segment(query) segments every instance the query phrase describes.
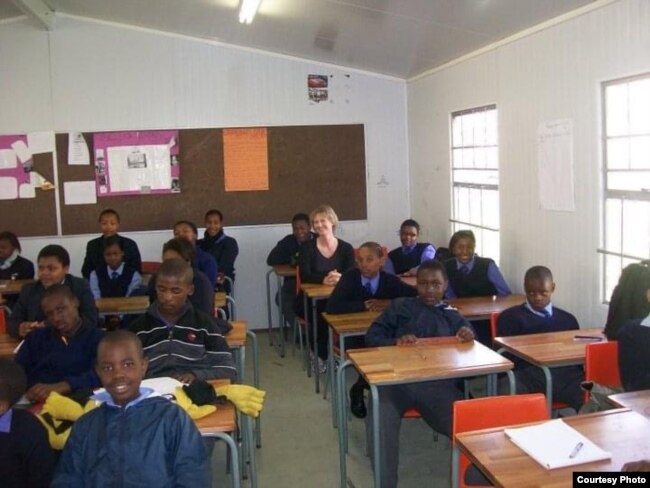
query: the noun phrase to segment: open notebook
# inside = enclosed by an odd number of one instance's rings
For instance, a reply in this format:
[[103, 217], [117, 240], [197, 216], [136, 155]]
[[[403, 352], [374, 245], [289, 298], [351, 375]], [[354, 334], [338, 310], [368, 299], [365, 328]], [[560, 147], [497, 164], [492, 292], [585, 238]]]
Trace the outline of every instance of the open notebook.
[[552, 469], [592, 462], [611, 458], [611, 453], [605, 451], [599, 447], [586, 437], [565, 423], [562, 419], [558, 419], [531, 426], [518, 428], [508, 428], [504, 430], [505, 434], [519, 447], [541, 465], [548, 469]]

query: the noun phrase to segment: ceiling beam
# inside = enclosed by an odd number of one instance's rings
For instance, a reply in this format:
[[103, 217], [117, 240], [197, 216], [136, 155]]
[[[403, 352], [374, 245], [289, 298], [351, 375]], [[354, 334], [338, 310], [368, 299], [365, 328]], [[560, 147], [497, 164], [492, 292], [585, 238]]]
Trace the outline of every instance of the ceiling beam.
[[35, 20], [43, 27], [47, 30], [51, 30], [53, 28], [54, 12], [43, 0], [13, 0], [13, 3], [25, 14]]

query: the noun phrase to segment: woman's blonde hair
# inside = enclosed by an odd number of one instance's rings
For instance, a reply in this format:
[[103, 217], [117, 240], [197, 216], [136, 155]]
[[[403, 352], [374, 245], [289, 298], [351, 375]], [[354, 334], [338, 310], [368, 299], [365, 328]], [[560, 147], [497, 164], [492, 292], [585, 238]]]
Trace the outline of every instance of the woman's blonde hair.
[[339, 221], [337, 215], [331, 206], [327, 205], [320, 205], [313, 210], [310, 214], [310, 220], [313, 226], [313, 221], [316, 215], [321, 214], [325, 215], [327, 219], [331, 222], [334, 230], [338, 227]]

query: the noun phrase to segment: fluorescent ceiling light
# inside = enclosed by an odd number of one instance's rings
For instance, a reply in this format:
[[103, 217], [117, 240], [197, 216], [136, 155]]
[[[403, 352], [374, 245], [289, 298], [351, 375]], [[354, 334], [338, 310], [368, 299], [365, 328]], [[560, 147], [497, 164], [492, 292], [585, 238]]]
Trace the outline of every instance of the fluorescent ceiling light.
[[253, 20], [260, 4], [262, 0], [241, 0], [241, 5], [240, 9], [239, 18], [240, 23], [250, 24]]

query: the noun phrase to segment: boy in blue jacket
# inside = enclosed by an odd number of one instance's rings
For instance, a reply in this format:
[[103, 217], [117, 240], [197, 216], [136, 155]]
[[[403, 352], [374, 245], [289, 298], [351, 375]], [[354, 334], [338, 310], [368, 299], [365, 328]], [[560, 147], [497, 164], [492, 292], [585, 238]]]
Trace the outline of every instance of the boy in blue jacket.
[[52, 488], [123, 486], [175, 487], [210, 487], [209, 459], [202, 439], [192, 420], [182, 409], [165, 398], [155, 395], [152, 389], [139, 387], [148, 367], [139, 339], [131, 332], [124, 330], [108, 333], [100, 343], [97, 353], [97, 371], [106, 392], [95, 395], [95, 399], [104, 402], [101, 406], [85, 414], [75, 423], [62, 455], [52, 484]]

